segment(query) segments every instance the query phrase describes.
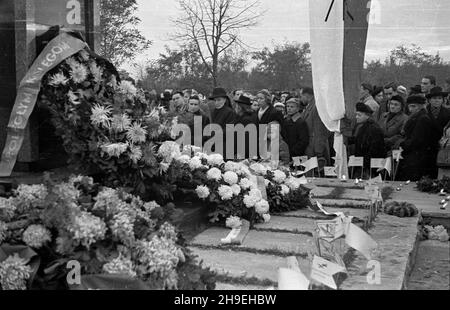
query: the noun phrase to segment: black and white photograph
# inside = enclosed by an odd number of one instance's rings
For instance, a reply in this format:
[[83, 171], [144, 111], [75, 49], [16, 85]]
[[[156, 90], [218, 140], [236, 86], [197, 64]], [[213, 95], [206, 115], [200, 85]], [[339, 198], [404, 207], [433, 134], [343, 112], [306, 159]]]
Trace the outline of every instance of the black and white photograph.
[[450, 291], [450, 1], [444, 0], [0, 0], [0, 291], [148, 291], [164, 305], [206, 307], [231, 305], [282, 306], [309, 294], [286, 295], [286, 291]]

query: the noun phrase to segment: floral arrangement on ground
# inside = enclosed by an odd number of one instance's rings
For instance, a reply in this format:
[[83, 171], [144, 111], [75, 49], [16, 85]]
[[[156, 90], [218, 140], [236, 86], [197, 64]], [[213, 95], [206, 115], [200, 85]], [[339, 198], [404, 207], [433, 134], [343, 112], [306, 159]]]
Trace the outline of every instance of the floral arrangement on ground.
[[45, 184], [33, 185], [20, 185], [10, 198], [0, 198], [0, 287], [4, 290], [45, 289], [67, 289], [68, 263], [75, 262], [80, 264], [81, 279], [87, 276], [107, 276], [116, 287], [118, 281], [128, 281], [148, 289], [215, 289], [215, 274], [208, 269], [204, 269], [185, 246], [175, 228], [169, 222], [173, 209], [170, 205], [163, 207], [154, 202], [145, 202], [122, 189], [114, 189], [95, 185], [91, 177], [74, 177], [63, 183], [53, 183], [47, 175]]

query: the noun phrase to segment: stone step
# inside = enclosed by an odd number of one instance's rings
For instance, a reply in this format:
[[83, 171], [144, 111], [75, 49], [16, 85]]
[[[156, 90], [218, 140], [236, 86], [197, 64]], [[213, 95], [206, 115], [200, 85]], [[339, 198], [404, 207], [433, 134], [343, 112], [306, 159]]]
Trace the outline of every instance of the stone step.
[[[255, 279], [260, 282], [272, 282], [266, 284], [276, 285], [278, 281], [278, 268], [287, 268], [287, 262], [286, 258], [272, 255], [256, 254], [241, 252], [237, 252], [230, 250], [205, 250], [192, 247], [189, 249], [202, 260], [204, 265], [217, 272], [219, 276], [224, 276], [232, 278], [235, 280], [240, 279], [244, 282], [250, 279]], [[310, 262], [306, 259], [298, 258], [300, 269], [306, 274], [310, 274]]]
[[372, 237], [378, 244], [381, 255], [376, 260], [381, 264], [381, 285], [372, 284], [367, 283], [367, 259], [357, 252], [351, 267], [349, 269], [349, 278], [345, 280], [341, 288], [345, 290], [399, 290], [403, 289], [414, 264], [416, 254], [418, 238], [418, 233], [417, 226], [419, 219], [418, 217], [410, 218], [400, 218], [383, 214], [379, 214], [377, 218], [374, 222], [374, 226], [369, 232]]
[[257, 230], [273, 231], [284, 232], [288, 232], [300, 234], [304, 234], [312, 236], [312, 233], [316, 227], [315, 220], [307, 218], [294, 217], [272, 216], [270, 221], [268, 223], [256, 224], [254, 228]]
[[317, 201], [323, 205], [325, 207], [345, 208], [349, 208], [366, 209], [370, 208], [371, 202], [370, 200], [366, 201], [361, 201], [345, 199], [327, 199], [313, 198], [313, 201]]
[[297, 255], [306, 257], [308, 253], [314, 249], [313, 238], [302, 234], [298, 234], [277, 232], [270, 232], [250, 230], [242, 245], [221, 245], [220, 240], [226, 237], [231, 230], [228, 229], [213, 227], [208, 229], [193, 239], [190, 244], [191, 246], [195, 246], [203, 248], [226, 249], [232, 249], [236, 251], [252, 252], [264, 254], [274, 254], [281, 256], [286, 256]]
[[341, 200], [339, 199], [360, 200], [370, 200], [370, 198], [364, 189], [360, 189], [340, 188], [322, 187], [318, 186], [312, 188], [311, 193], [314, 198], [329, 199], [334, 199]]
[[231, 284], [219, 282], [216, 283], [216, 289], [214, 290], [225, 291], [257, 291], [272, 290], [275, 288], [272, 286], [257, 286], [249, 285]]

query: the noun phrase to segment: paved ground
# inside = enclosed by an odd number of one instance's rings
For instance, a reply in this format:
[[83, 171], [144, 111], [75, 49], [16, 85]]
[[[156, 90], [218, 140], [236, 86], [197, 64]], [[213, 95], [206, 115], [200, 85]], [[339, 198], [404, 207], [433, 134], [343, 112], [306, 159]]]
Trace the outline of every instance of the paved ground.
[[[219, 246], [219, 240], [227, 235], [229, 230], [218, 228], [211, 228], [196, 237], [191, 243], [191, 248], [204, 262], [208, 266], [217, 271], [221, 278], [216, 289], [234, 289], [239, 290], [266, 289], [275, 288], [277, 284], [278, 268], [287, 267], [286, 256], [295, 255], [303, 272], [309, 276], [310, 268], [310, 255], [315, 249], [312, 236], [316, 221], [328, 218], [311, 210], [300, 210], [274, 216], [270, 223], [257, 225], [249, 234], [241, 246]], [[373, 290], [386, 289], [399, 290], [405, 287], [406, 280], [411, 272], [414, 261], [416, 245], [418, 241], [417, 234], [418, 217], [405, 219], [379, 214], [369, 232], [380, 247], [381, 253], [380, 260], [382, 267], [382, 280], [380, 285], [367, 285], [367, 260], [357, 253], [348, 268], [349, 276], [342, 284], [341, 289], [368, 289]], [[313, 188], [314, 197], [323, 203], [327, 210], [335, 212], [341, 211], [364, 220], [369, 214], [367, 196], [362, 185], [356, 188], [354, 183], [331, 180], [316, 179], [307, 186]], [[394, 198], [407, 202], [406, 198], [418, 201], [418, 195], [411, 196], [413, 190], [411, 186], [393, 194]], [[428, 201], [423, 199], [424, 207], [430, 204], [431, 197]], [[329, 198], [334, 193], [339, 193], [336, 197]], [[338, 191], [333, 191], [337, 187], [341, 187]], [[341, 252], [346, 252], [346, 248]]]

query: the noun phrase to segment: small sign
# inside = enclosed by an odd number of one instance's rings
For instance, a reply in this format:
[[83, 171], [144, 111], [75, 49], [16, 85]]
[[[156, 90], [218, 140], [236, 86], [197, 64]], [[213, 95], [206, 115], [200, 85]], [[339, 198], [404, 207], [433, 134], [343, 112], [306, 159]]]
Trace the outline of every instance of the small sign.
[[364, 158], [362, 157], [358, 157], [352, 156], [349, 158], [348, 167], [363, 167], [364, 165]]
[[324, 167], [324, 170], [325, 176], [332, 177], [337, 177], [336, 168], [337, 167]]
[[317, 157], [314, 157], [301, 164], [301, 166], [305, 167], [305, 173], [310, 171], [319, 167], [318, 162], [318, 161]]
[[337, 286], [333, 278], [334, 274], [347, 271], [343, 267], [331, 262], [324, 259], [318, 256], [315, 256], [312, 265], [311, 275], [311, 279], [323, 284], [333, 289], [337, 289]]
[[306, 156], [303, 156], [299, 157], [293, 157], [293, 163], [294, 167], [298, 167], [302, 166], [302, 164], [306, 162], [307, 160], [308, 162], [308, 157]]
[[386, 159], [382, 158], [373, 158], [375, 159], [371, 159], [370, 164], [371, 164], [371, 168], [383, 168], [385, 167]]
[[344, 236], [345, 232], [344, 223], [341, 217], [331, 221], [318, 221], [316, 222], [318, 229], [319, 234], [319, 238], [324, 239], [329, 242], [331, 242], [343, 236]]
[[401, 155], [403, 151], [401, 150], [393, 150], [392, 153], [393, 157], [396, 162], [398, 162], [402, 159], [404, 158]]

